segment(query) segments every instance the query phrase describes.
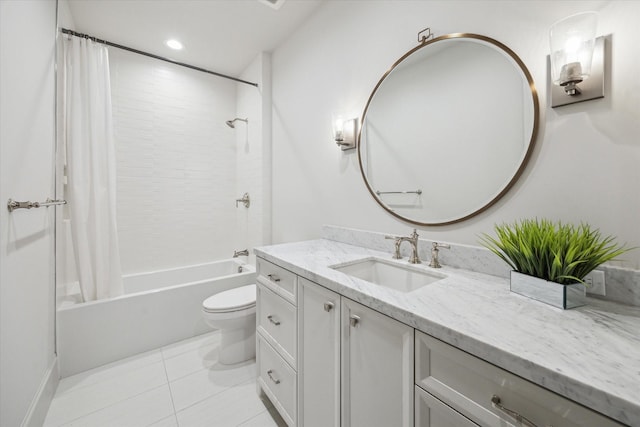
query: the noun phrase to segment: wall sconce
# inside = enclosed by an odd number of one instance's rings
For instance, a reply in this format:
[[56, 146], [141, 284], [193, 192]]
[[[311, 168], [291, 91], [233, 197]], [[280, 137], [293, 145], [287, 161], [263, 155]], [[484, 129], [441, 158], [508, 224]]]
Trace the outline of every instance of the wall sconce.
[[334, 114], [333, 117], [333, 134], [335, 143], [344, 151], [356, 148], [356, 137], [358, 130], [358, 118], [346, 119], [342, 115]]
[[604, 37], [596, 38], [597, 12], [582, 12], [563, 19], [553, 24], [550, 30], [550, 79], [553, 83], [551, 87], [551, 106], [555, 107], [604, 97]]

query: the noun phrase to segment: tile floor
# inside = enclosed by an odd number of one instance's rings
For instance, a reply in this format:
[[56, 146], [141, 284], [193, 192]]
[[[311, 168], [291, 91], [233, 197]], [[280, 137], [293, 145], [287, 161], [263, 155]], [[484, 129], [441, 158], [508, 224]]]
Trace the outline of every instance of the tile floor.
[[50, 407], [44, 426], [117, 427], [187, 427], [196, 426], [219, 427], [282, 427], [286, 426], [269, 401], [258, 396], [256, 390], [256, 371], [255, 360], [231, 366], [224, 366], [217, 362], [219, 335], [216, 331], [135, 356], [62, 379]]

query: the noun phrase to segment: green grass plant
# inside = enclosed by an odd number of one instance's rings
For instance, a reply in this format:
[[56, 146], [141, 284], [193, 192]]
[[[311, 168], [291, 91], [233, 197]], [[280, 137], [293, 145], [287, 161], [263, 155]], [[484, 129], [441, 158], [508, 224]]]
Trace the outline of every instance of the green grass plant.
[[565, 285], [576, 283], [584, 283], [583, 278], [601, 264], [611, 260], [631, 249], [615, 243], [615, 238], [610, 236], [602, 237], [600, 232], [583, 223], [578, 226], [542, 219], [526, 219], [512, 224], [495, 225], [496, 238], [484, 233], [479, 242], [510, 265], [512, 269], [524, 274]]

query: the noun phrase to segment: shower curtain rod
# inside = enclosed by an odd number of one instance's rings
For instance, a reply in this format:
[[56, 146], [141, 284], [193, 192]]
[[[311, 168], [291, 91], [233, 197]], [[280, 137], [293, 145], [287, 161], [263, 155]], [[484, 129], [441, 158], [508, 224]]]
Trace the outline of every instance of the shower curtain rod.
[[244, 80], [202, 68], [188, 64], [172, 60], [168, 58], [118, 44], [97, 38], [89, 35], [64, 28], [59, 28], [62, 33], [84, 38], [113, 47], [138, 54], [188, 68], [213, 75], [256, 87], [258, 87], [257, 83]]

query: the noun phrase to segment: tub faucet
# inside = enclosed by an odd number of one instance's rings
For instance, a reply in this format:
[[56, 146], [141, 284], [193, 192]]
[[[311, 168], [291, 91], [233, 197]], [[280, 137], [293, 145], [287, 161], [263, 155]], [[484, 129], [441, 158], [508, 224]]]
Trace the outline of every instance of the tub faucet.
[[236, 258], [240, 256], [249, 256], [249, 254], [248, 249], [243, 249], [245, 250], [234, 251], [233, 258]]
[[402, 242], [405, 241], [409, 242], [412, 248], [412, 252], [408, 262], [412, 264], [417, 264], [421, 263], [418, 254], [418, 235], [415, 228], [410, 236], [393, 236], [389, 235], [385, 236], [385, 239], [393, 239], [395, 242], [395, 248], [394, 255], [391, 257], [394, 259], [401, 259], [400, 248]]

